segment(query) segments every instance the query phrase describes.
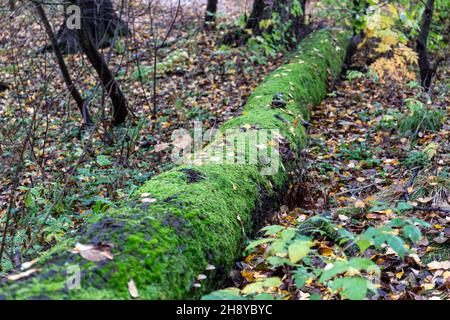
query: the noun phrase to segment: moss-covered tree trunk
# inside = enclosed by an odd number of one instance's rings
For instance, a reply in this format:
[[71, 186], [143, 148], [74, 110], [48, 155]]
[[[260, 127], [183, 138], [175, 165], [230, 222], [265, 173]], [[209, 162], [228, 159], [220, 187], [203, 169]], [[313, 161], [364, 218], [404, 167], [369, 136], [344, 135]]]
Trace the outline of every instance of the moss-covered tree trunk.
[[279, 154], [272, 148], [272, 160], [279, 159], [284, 165], [273, 167], [275, 171], [267, 171], [267, 161], [250, 162], [251, 154], [245, 149], [243, 157], [247, 164], [230, 163], [243, 155], [226, 153], [228, 163], [221, 163], [221, 157], [211, 157], [209, 163], [198, 162], [177, 167], [150, 180], [141, 187], [127, 206], [110, 210], [88, 219], [75, 237], [58, 245], [23, 273], [2, 280], [0, 286], [0, 298], [15, 299], [49, 298], [58, 299], [99, 299], [106, 298], [125, 299], [137, 296], [134, 283], [142, 299], [165, 299], [196, 298], [220, 285], [240, 253], [245, 236], [254, 226], [255, 212], [261, 212], [267, 200], [273, 200], [288, 181], [287, 170], [294, 165], [300, 150], [305, 143], [305, 129], [299, 120], [308, 118], [309, 114], [307, 106], [319, 103], [327, 93], [328, 81], [338, 78], [343, 61], [348, 34], [323, 30], [312, 35], [304, 40], [290, 62], [274, 72], [257, 88], [244, 107], [244, 115], [226, 122], [216, 137], [201, 154], [209, 154], [228, 147], [221, 134], [231, 132], [231, 146], [240, 141], [250, 141], [252, 135], [270, 130], [269, 139], [263, 142], [258, 138], [258, 149], [268, 149], [275, 144], [280, 143]]

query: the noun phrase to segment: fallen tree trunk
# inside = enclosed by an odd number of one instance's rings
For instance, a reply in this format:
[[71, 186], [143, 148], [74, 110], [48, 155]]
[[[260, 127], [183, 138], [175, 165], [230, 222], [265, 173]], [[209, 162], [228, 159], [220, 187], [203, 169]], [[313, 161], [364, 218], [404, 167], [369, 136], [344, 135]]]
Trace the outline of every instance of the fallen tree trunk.
[[[179, 166], [150, 180], [140, 188], [132, 201], [125, 207], [111, 210], [88, 219], [77, 235], [54, 248], [26, 271], [3, 279], [0, 286], [0, 297], [6, 299], [125, 299], [138, 296], [144, 299], [166, 299], [197, 298], [221, 284], [240, 252], [246, 234], [251, 231], [256, 212], [261, 211], [266, 201], [277, 198], [277, 191], [283, 188], [288, 180], [287, 169], [294, 164], [301, 148], [305, 143], [305, 129], [299, 120], [308, 120], [308, 105], [318, 104], [326, 94], [329, 81], [338, 77], [342, 66], [348, 41], [348, 34], [323, 30], [309, 36], [301, 44], [297, 53], [290, 62], [272, 73], [255, 91], [245, 106], [243, 115], [225, 123], [213, 142], [202, 151], [201, 155], [218, 153], [207, 163], [201, 164], [198, 157], [193, 163]], [[261, 148], [280, 143], [279, 151], [271, 149], [272, 160], [281, 158], [284, 166], [268, 168], [269, 161], [254, 163], [250, 161], [254, 155], [246, 147], [243, 155], [221, 153], [230, 141], [223, 141], [223, 134], [231, 131], [231, 145], [235, 146], [242, 137], [251, 143], [251, 134], [260, 133], [270, 129], [269, 138]], [[247, 164], [219, 163], [226, 157], [230, 162], [242, 158]], [[252, 141], [261, 144], [262, 138]]]

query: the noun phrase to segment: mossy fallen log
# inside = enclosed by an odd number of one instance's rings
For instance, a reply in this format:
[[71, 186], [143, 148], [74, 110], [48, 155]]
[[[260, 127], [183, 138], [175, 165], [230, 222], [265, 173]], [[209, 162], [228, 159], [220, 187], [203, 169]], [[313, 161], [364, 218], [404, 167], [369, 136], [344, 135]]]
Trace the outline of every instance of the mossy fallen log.
[[[303, 124], [309, 118], [308, 105], [318, 104], [326, 94], [329, 84], [339, 76], [349, 35], [339, 31], [321, 30], [303, 40], [291, 61], [274, 72], [258, 87], [245, 105], [243, 115], [225, 123], [215, 138], [200, 154], [209, 154], [209, 161], [203, 161], [203, 157], [192, 159], [192, 164], [185, 164], [151, 179], [141, 187], [127, 206], [102, 213], [88, 219], [76, 236], [63, 242], [41, 257], [26, 273], [2, 279], [0, 283], [0, 299], [128, 299], [139, 294], [141, 299], [164, 299], [197, 298], [218, 286], [227, 275], [235, 259], [239, 254], [244, 240], [254, 224], [255, 212], [260, 212], [268, 201], [277, 198], [277, 191], [282, 190], [288, 180], [287, 170], [294, 164], [299, 151], [307, 140]], [[279, 159], [283, 163], [272, 172], [270, 161], [253, 163], [249, 143], [261, 143], [261, 137], [253, 135], [271, 129], [261, 149], [268, 149], [268, 157]], [[226, 132], [236, 147], [242, 137], [247, 143], [241, 155], [227, 152], [230, 140], [222, 139]], [[266, 148], [269, 144], [278, 148]], [[239, 165], [239, 159], [246, 163]]]

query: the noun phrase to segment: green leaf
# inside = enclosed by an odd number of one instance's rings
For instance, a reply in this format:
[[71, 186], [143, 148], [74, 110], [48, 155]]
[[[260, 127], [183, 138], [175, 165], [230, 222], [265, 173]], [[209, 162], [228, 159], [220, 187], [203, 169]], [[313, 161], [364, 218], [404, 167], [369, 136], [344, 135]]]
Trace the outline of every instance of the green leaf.
[[362, 237], [363, 239], [367, 239], [368, 240], [374, 238], [375, 236], [380, 234], [380, 230], [376, 228], [372, 227], [370, 227], [363, 233]]
[[264, 287], [268, 288], [271, 287], [277, 287], [281, 285], [282, 283], [281, 279], [278, 277], [269, 277], [262, 282]]
[[406, 249], [403, 241], [400, 237], [392, 235], [387, 235], [387, 244], [402, 258], [403, 258], [406, 252]]
[[359, 248], [361, 253], [365, 251], [365, 250], [371, 246], [371, 242], [368, 240], [364, 239], [360, 239], [355, 242]]
[[322, 300], [322, 298], [320, 294], [316, 293], [312, 293], [310, 296], [310, 300], [313, 301], [317, 301]]
[[409, 221], [416, 223], [420, 226], [424, 228], [431, 228], [431, 225], [428, 223], [418, 218], [414, 217], [413, 217], [409, 219], [411, 220]]
[[240, 290], [237, 288], [228, 288], [230, 289], [226, 289], [215, 291], [209, 294], [202, 296], [201, 300], [248, 300], [245, 297], [240, 295]]
[[302, 288], [307, 280], [313, 276], [306, 268], [300, 267], [293, 271], [293, 275], [295, 284], [298, 289]]
[[284, 240], [290, 240], [294, 238], [296, 234], [296, 229], [290, 228], [289, 229], [283, 230], [281, 233], [281, 238]]
[[415, 243], [419, 241], [421, 237], [421, 233], [419, 229], [416, 226], [412, 225], [407, 225], [403, 228], [403, 232], [404, 236], [408, 238]]
[[349, 266], [347, 261], [340, 261], [333, 264], [333, 266], [329, 269], [324, 271], [319, 279], [319, 282], [323, 282], [328, 280], [337, 275], [346, 271], [347, 271]]
[[286, 258], [282, 258], [277, 256], [271, 256], [267, 258], [267, 262], [272, 266], [276, 267], [286, 265], [294, 266], [294, 265], [290, 260]]
[[269, 293], [263, 292], [258, 294], [253, 297], [253, 300], [273, 300], [275, 299], [273, 295]]
[[365, 258], [354, 258], [349, 261], [349, 266], [356, 269], [361, 270], [366, 270], [375, 265], [375, 263], [369, 259]]
[[367, 284], [367, 280], [361, 277], [345, 277], [336, 279], [332, 282], [331, 287], [334, 290], [342, 290], [341, 294], [344, 297], [353, 300], [361, 300], [365, 298], [368, 290]]
[[378, 202], [380, 203], [376, 203], [378, 204], [374, 206], [369, 209], [369, 212], [373, 212], [382, 211], [388, 209], [389, 209], [389, 205], [385, 204], [386, 203]]
[[301, 241], [296, 241], [290, 245], [289, 244], [288, 250], [289, 258], [292, 263], [296, 263], [298, 262], [306, 256], [309, 252], [312, 245], [313, 244], [309, 241], [299, 240]]
[[397, 205], [397, 209], [401, 212], [413, 209], [413, 206], [411, 205], [406, 202], [399, 202]]
[[376, 248], [380, 248], [382, 244], [383, 244], [388, 242], [388, 238], [392, 236], [391, 235], [386, 233], [381, 233], [376, 236], [375, 235], [374, 241], [374, 245]]
[[396, 227], [398, 228], [404, 226], [406, 223], [404, 219], [400, 218], [396, 218], [392, 220], [385, 226], [388, 227]]
[[260, 281], [248, 284], [241, 292], [243, 294], [249, 294], [258, 293], [264, 290], [264, 288], [279, 287], [282, 283], [282, 281], [277, 277], [271, 277], [261, 281]]
[[107, 166], [112, 165], [112, 163], [107, 156], [103, 155], [99, 155], [99, 157], [98, 155], [96, 161], [99, 166]]
[[275, 239], [275, 240], [268, 250], [269, 253], [274, 255], [278, 253], [287, 253], [286, 244], [287, 241], [280, 239]]
[[244, 287], [244, 288], [242, 291], [243, 294], [248, 294], [257, 293], [263, 290], [263, 283], [261, 281], [257, 282], [251, 283]]
[[249, 251], [253, 249], [262, 244], [273, 242], [277, 240], [278, 239], [272, 238], [264, 238], [256, 240], [255, 240], [250, 243], [246, 248], [245, 251]]
[[265, 232], [265, 235], [274, 235], [281, 231], [281, 230], [285, 229], [285, 227], [277, 225], [273, 225], [271, 226], [267, 226], [261, 229], [261, 230]]

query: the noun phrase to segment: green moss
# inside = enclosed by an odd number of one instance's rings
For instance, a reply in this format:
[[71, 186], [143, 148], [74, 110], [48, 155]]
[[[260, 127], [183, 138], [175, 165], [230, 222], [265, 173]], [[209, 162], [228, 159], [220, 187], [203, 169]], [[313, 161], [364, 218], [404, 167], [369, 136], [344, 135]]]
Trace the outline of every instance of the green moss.
[[[288, 179], [287, 169], [295, 164], [295, 159], [306, 142], [305, 129], [298, 120], [309, 118], [308, 107], [319, 103], [327, 91], [329, 78], [337, 78], [344, 56], [346, 41], [343, 34], [334, 39], [332, 31], [324, 30], [314, 34], [303, 41], [292, 61], [271, 74], [255, 91], [244, 108], [244, 115], [229, 121], [221, 128], [221, 135], [234, 128], [231, 144], [237, 144], [240, 139], [249, 139], [250, 134], [264, 129], [279, 130], [279, 137], [271, 133], [271, 138], [277, 137], [287, 154], [281, 154], [284, 164], [272, 175], [263, 175], [261, 164], [224, 164], [204, 163], [200, 165], [185, 165], [177, 167], [146, 182], [131, 199], [128, 206], [112, 210], [88, 220], [77, 235], [51, 250], [34, 267], [41, 269], [28, 278], [13, 282], [4, 280], [0, 283], [0, 298], [19, 299], [42, 297], [60, 299], [129, 299], [128, 282], [133, 278], [142, 299], [167, 299], [196, 298], [218, 286], [226, 276], [234, 260], [239, 254], [246, 234], [252, 229], [253, 215], [263, 204], [263, 200], [278, 198], [276, 193], [285, 186]], [[107, 244], [112, 246], [113, 259], [93, 263], [69, 251], [78, 242], [84, 244]], [[67, 271], [69, 266], [78, 266], [81, 271], [81, 289], [68, 290], [65, 283], [68, 277]], [[284, 108], [274, 108], [271, 102], [275, 94], [280, 94], [287, 100]], [[223, 148], [223, 141], [219, 134], [205, 151]], [[197, 280], [199, 274], [205, 274], [208, 278], [201, 281]], [[249, 150], [245, 149], [244, 160], [250, 159]], [[204, 270], [209, 265], [215, 265], [215, 270]]]

